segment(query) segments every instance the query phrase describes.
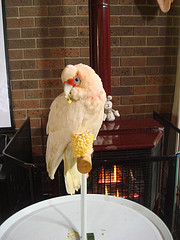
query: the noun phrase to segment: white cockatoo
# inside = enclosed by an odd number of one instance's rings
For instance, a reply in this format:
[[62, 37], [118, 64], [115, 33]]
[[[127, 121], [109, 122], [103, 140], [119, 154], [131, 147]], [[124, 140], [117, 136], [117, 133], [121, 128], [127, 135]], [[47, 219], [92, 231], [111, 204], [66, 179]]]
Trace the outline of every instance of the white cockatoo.
[[[64, 173], [66, 189], [69, 194], [73, 194], [81, 187], [81, 174], [77, 169], [77, 158], [73, 155], [71, 139], [72, 134], [90, 132], [95, 139], [102, 124], [104, 112], [104, 107], [106, 100], [106, 95], [100, 78], [91, 67], [83, 64], [79, 64], [75, 65], [67, 65], [63, 71], [61, 77], [64, 88], [64, 92], [54, 100], [50, 108], [47, 126], [47, 132], [48, 136], [47, 143], [46, 156], [47, 170], [50, 178], [53, 179], [57, 169], [63, 158], [64, 161]], [[90, 155], [93, 151], [92, 146], [88, 151]]]

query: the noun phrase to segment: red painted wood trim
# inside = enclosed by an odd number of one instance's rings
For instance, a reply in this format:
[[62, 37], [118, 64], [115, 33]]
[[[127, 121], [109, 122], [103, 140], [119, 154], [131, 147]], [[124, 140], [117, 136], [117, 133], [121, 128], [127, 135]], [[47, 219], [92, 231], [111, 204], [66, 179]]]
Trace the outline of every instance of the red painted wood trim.
[[110, 47], [110, 0], [89, 0], [89, 34], [90, 56], [90, 64], [92, 68], [96, 71], [102, 80], [103, 84], [105, 90], [107, 95], [111, 95], [111, 70]]

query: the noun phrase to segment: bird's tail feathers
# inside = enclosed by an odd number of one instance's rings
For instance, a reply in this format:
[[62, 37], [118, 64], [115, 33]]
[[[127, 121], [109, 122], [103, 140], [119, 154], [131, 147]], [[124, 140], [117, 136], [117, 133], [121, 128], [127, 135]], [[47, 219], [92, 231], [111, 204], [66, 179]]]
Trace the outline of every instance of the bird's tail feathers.
[[75, 194], [75, 191], [78, 191], [80, 189], [82, 180], [82, 175], [78, 172], [77, 168], [77, 164], [75, 164], [72, 168], [67, 170], [64, 176], [65, 176], [65, 180], [66, 190], [68, 194]]
[[75, 191], [77, 191], [80, 189], [82, 180], [82, 176], [80, 172], [77, 169], [77, 160], [73, 155], [71, 142], [66, 149], [63, 156], [64, 162], [64, 172], [65, 182], [67, 193], [71, 194], [75, 194]]

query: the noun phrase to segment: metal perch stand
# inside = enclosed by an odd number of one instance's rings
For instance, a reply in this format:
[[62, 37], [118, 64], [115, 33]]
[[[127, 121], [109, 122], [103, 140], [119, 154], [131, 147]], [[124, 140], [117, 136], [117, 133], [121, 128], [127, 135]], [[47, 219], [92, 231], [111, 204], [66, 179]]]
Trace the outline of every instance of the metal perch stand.
[[86, 199], [87, 191], [87, 174], [82, 174], [82, 178], [81, 195], [81, 236], [82, 240], [86, 240], [87, 223], [87, 203]]
[[94, 239], [94, 234], [92, 233], [87, 233], [87, 174], [82, 174], [82, 178], [81, 195], [81, 239], [84, 240], [94, 240], [95, 238]]

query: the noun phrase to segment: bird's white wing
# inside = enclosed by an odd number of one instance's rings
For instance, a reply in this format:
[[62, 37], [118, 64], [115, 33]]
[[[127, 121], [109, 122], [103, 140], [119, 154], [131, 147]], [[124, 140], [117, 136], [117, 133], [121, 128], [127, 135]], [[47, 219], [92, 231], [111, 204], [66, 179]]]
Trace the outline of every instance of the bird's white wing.
[[56, 98], [52, 103], [49, 115], [47, 127], [47, 132], [48, 136], [47, 143], [46, 156], [47, 170], [51, 179], [53, 179], [57, 168], [62, 160], [64, 152], [71, 141], [71, 134], [79, 129], [82, 124], [84, 113], [84, 108], [81, 103], [80, 101], [74, 101], [70, 104], [68, 104], [67, 99], [66, 100], [64, 94], [62, 94]]

